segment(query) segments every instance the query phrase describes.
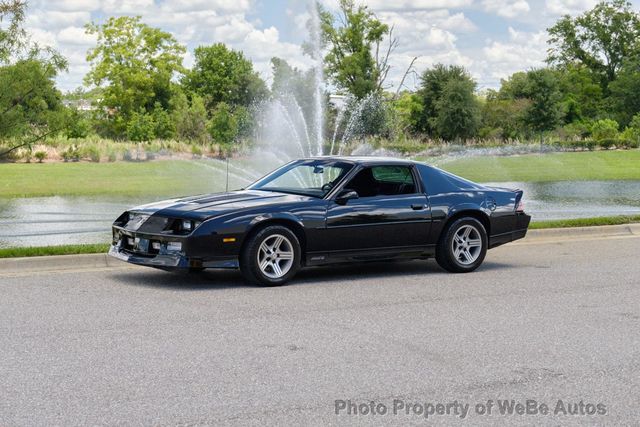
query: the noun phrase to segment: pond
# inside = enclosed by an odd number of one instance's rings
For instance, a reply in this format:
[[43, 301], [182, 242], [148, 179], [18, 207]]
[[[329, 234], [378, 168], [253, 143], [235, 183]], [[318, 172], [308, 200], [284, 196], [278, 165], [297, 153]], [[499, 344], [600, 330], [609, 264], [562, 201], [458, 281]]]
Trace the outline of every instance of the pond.
[[[43, 198], [9, 199], [0, 200], [0, 248], [7, 247], [41, 246], [71, 244], [98, 243], [109, 241], [111, 222], [128, 207], [159, 200], [158, 198], [122, 197], [47, 197]], [[561, 219], [619, 215], [640, 215], [640, 181], [564, 181], [560, 182], [530, 183], [508, 182], [487, 184], [511, 188], [519, 188], [525, 190], [525, 209], [537, 220]]]

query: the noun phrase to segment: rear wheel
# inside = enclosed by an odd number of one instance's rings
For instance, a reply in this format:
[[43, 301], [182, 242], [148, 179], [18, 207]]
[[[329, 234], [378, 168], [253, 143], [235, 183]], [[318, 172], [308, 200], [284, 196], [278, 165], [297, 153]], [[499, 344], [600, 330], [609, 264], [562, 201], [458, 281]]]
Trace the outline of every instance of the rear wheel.
[[301, 247], [295, 234], [289, 229], [283, 226], [268, 226], [258, 232], [249, 239], [240, 257], [240, 269], [247, 282], [267, 286], [277, 286], [282, 285], [292, 278], [300, 268], [301, 262]]
[[485, 228], [480, 221], [471, 217], [464, 217], [455, 221], [448, 226], [441, 237], [436, 250], [436, 259], [439, 265], [446, 270], [451, 272], [460, 273], [471, 272], [478, 268], [482, 263], [486, 255], [488, 240]]

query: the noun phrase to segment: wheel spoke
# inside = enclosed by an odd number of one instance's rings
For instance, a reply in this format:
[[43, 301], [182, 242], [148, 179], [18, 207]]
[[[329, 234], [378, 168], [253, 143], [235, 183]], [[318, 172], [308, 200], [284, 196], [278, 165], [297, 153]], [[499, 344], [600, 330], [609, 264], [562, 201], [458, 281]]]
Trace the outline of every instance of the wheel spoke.
[[260, 264], [260, 268], [264, 273], [268, 267], [269, 267], [271, 263], [268, 259], [264, 259]]
[[283, 243], [284, 239], [282, 236], [276, 236], [276, 237], [271, 247], [271, 248], [273, 251], [277, 251]]
[[470, 227], [466, 227], [463, 234], [463, 239], [468, 239], [470, 234], [472, 230], [472, 228]]
[[477, 247], [481, 246], [481, 239], [472, 239], [468, 240], [469, 247]]
[[268, 245], [266, 240], [260, 245], [259, 250], [259, 252], [263, 254], [264, 254], [268, 253], [270, 249]]
[[272, 262], [271, 265], [273, 271], [276, 276], [281, 277], [283, 274], [283, 272], [279, 264], [279, 262], [280, 261], [276, 260]]
[[278, 258], [284, 260], [288, 260], [293, 259], [293, 252], [278, 252]]

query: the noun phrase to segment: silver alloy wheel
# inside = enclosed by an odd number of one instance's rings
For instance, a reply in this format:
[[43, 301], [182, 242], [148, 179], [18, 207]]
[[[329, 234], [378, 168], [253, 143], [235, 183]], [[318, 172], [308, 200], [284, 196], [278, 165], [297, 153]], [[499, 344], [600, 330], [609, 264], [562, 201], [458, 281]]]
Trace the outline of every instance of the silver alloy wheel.
[[294, 258], [294, 251], [293, 246], [288, 238], [280, 234], [275, 234], [267, 237], [260, 245], [257, 255], [257, 260], [259, 268], [264, 275], [272, 279], [279, 279], [286, 275], [293, 266]]
[[482, 239], [480, 233], [477, 228], [472, 225], [464, 225], [455, 232], [452, 242], [453, 257], [462, 265], [472, 265], [478, 258], [482, 251]]

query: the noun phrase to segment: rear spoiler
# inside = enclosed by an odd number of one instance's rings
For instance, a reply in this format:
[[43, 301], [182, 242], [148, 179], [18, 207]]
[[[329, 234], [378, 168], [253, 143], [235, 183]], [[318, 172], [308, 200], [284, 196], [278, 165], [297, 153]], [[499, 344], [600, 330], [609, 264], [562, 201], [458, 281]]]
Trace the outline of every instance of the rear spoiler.
[[524, 204], [522, 200], [523, 196], [523, 190], [514, 190], [516, 194], [515, 203], [515, 211], [518, 212], [524, 212]]

